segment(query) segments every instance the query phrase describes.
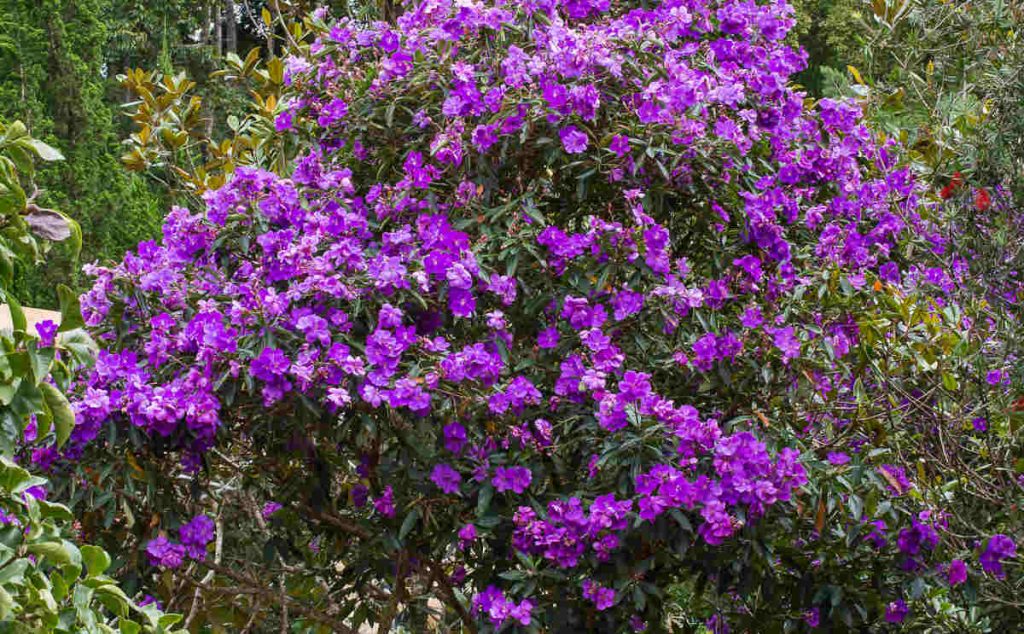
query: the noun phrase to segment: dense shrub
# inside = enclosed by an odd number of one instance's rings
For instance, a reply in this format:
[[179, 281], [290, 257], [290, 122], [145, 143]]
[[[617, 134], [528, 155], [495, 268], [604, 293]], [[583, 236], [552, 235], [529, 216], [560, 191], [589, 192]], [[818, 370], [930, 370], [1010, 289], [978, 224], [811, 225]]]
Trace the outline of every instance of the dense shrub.
[[47, 319], [32, 328], [10, 287], [16, 262], [33, 265], [44, 261], [52, 242], [68, 241], [74, 250], [82, 245], [78, 225], [57, 210], [41, 207], [36, 200], [36, 160], [51, 162], [63, 159], [59, 151], [31, 136], [23, 123], [0, 124], [0, 213], [4, 219], [0, 235], [0, 297], [10, 321], [0, 333], [0, 492], [0, 631], [22, 633], [111, 632], [163, 634], [182, 618], [163, 614], [151, 598], [135, 604], [107, 572], [113, 560], [101, 547], [75, 544], [74, 517], [65, 505], [48, 501], [48, 482], [15, 463], [10, 457], [22, 444], [44, 436], [61, 448], [70, 436], [76, 419], [64, 392], [80, 370], [93, 360], [97, 349], [84, 327], [75, 293], [63, 285], [59, 290], [62, 306], [61, 325]]
[[[901, 163], [902, 148], [873, 134], [851, 102], [808, 102], [788, 85], [805, 58], [785, 41], [793, 13], [786, 3], [674, 1], [643, 9], [575, 0], [506, 5], [415, 3], [393, 25], [327, 21], [323, 11], [307, 20], [308, 38], [290, 57], [275, 130], [303, 148], [287, 170], [240, 168], [226, 185], [205, 195], [205, 209], [171, 211], [160, 243], [143, 243], [117, 267], [90, 267], [97, 284], [81, 298], [86, 320], [106, 348], [75, 402], [77, 424], [67, 449], [37, 446], [32, 457], [43, 465], [111, 464], [96, 482], [159, 514], [152, 523], [105, 529], [108, 537], [146, 545], [147, 565], [156, 566], [163, 591], [200, 622], [250, 626], [276, 608], [293, 627], [340, 631], [368, 622], [390, 625], [608, 631], [666, 627], [666, 596], [687, 596], [685, 619], [748, 631], [916, 626], [983, 631], [1014, 623], [1020, 489], [1013, 471], [1021, 444], [1015, 417], [1006, 412], [1011, 377], [984, 297], [961, 291], [979, 283], [943, 227], [946, 212]], [[967, 465], [962, 481], [948, 470]]]

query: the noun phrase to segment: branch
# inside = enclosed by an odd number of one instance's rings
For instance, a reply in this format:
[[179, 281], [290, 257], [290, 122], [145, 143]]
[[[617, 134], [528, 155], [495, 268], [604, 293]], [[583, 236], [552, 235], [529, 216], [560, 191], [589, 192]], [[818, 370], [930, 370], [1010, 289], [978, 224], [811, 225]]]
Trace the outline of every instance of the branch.
[[274, 589], [257, 580], [215, 563], [205, 562], [199, 562], [209, 569], [225, 576], [244, 586], [227, 588], [208, 585], [200, 581], [190, 581], [205, 591], [238, 595], [245, 594], [254, 595], [271, 602], [281, 605], [283, 609], [289, 610], [306, 618], [327, 625], [335, 632], [342, 634], [358, 634], [355, 630], [340, 621], [325, 616], [321, 611], [309, 608], [297, 601], [285, 595], [278, 594]]
[[430, 570], [432, 579], [437, 583], [446, 602], [457, 614], [471, 634], [477, 634], [477, 630], [476, 623], [456, 596], [443, 571], [437, 563], [431, 560], [426, 560], [426, 564]]
[[307, 504], [304, 504], [299, 507], [303, 512], [309, 515], [312, 519], [339, 529], [342, 531], [363, 539], [369, 539], [373, 537], [371, 533], [353, 521], [342, 517], [314, 509], [313, 507]]

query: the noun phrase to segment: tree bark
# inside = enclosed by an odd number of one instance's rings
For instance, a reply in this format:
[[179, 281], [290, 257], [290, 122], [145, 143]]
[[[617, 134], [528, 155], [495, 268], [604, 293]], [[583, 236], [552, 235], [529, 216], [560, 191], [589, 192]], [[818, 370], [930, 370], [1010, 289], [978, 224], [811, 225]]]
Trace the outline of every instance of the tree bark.
[[214, 18], [213, 5], [208, 3], [205, 10], [205, 18], [203, 22], [203, 26], [202, 43], [207, 46], [211, 44], [213, 33], [213, 20]]
[[233, 53], [237, 54], [237, 14], [234, 0], [225, 0], [225, 53]]
[[219, 5], [215, 10], [214, 30], [215, 56], [218, 60], [223, 56], [223, 13], [222, 9]]

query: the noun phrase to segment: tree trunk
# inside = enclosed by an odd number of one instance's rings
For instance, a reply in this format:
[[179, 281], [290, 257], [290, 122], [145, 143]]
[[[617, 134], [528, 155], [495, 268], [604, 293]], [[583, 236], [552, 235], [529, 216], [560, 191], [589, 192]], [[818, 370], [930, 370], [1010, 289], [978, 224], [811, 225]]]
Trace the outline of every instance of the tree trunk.
[[203, 22], [203, 27], [202, 42], [205, 46], [209, 46], [212, 42], [214, 26], [213, 25], [214, 13], [212, 4], [206, 4], [205, 19]]
[[225, 16], [226, 20], [225, 25], [225, 53], [237, 53], [237, 17], [235, 4], [234, 0], [225, 0]]
[[223, 40], [222, 36], [223, 20], [223, 13], [222, 9], [219, 5], [214, 12], [216, 15], [214, 22], [215, 57], [219, 60], [222, 56], [223, 52]]

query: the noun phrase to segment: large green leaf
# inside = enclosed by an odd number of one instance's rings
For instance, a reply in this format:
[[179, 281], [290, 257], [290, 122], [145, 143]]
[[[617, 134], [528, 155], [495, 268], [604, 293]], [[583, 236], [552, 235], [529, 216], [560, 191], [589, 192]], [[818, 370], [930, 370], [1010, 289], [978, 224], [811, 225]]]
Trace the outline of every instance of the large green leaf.
[[12, 325], [14, 331], [27, 331], [27, 320], [20, 304], [9, 292], [6, 298], [11, 317]]
[[26, 470], [13, 462], [8, 458], [0, 456], [0, 487], [4, 491], [9, 492], [13, 492], [24, 482], [31, 478], [31, 474]]
[[46, 542], [39, 542], [28, 544], [25, 549], [31, 554], [44, 557], [54, 564], [69, 564], [73, 562], [72, 553], [67, 549], [68, 542], [50, 541]]
[[51, 413], [56, 434], [57, 448], [62, 447], [69, 438], [75, 424], [75, 419], [73, 409], [63, 393], [50, 383], [42, 383], [40, 388]]
[[111, 566], [111, 559], [105, 550], [99, 547], [91, 545], [83, 545], [81, 548], [82, 557], [89, 577], [95, 577], [103, 574]]
[[53, 147], [37, 139], [22, 139], [18, 145], [29, 148], [42, 160], [50, 162], [64, 160], [64, 157], [60, 151]]
[[82, 317], [78, 295], [66, 285], [60, 284], [57, 287], [58, 297], [60, 302], [61, 322], [58, 332], [66, 332], [85, 327], [85, 323]]

